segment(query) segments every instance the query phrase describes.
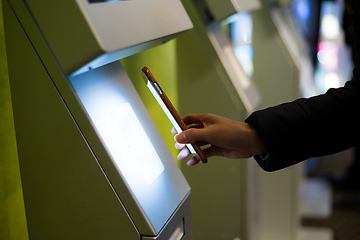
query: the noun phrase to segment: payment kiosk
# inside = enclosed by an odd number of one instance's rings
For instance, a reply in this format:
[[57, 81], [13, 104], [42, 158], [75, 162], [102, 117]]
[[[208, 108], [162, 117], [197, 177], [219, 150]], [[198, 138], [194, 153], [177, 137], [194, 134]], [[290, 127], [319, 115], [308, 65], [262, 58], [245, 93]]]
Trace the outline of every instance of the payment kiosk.
[[125, 1], [87, 0], [63, 1], [36, 1], [2, 0], [13, 109], [29, 239], [156, 239], [167, 240], [192, 239], [192, 228], [190, 188], [167, 147], [120, 62], [116, 60], [165, 42], [192, 28], [192, 24], [179, 0]]
[[[291, 1], [279, 0], [263, 1], [264, 8], [252, 14], [254, 28], [253, 37], [254, 59], [254, 73], [253, 78], [262, 96], [262, 101], [261, 108], [265, 108], [286, 102], [292, 101], [307, 94], [302, 92], [301, 83], [302, 79], [310, 82], [313, 77], [311, 73], [311, 66], [310, 59], [298, 49], [289, 27], [285, 23], [280, 10], [283, 5]], [[272, 173], [261, 172], [259, 176], [260, 187], [259, 214], [259, 239], [297, 239], [300, 223], [299, 207], [300, 195], [300, 189], [303, 171], [302, 164], [300, 164]], [[306, 83], [303, 85], [310, 85]]]
[[[241, 1], [224, 1], [199, 0], [197, 1], [182, 1], [193, 22], [195, 31], [190, 31], [178, 38], [178, 60], [183, 63], [179, 70], [179, 79], [183, 80], [179, 86], [179, 111], [182, 116], [193, 112], [204, 113], [213, 113], [243, 122], [253, 111], [300, 97], [300, 70], [295, 58], [281, 32], [271, 13], [269, 6], [286, 4], [290, 1], [247, 1], [241, 9]], [[299, 222], [298, 208], [301, 167], [297, 166], [274, 173], [265, 173], [256, 166], [253, 159], [243, 160], [231, 160], [212, 156], [207, 164], [189, 168], [183, 165], [182, 170], [193, 190], [193, 228], [196, 239], [268, 239], [296, 239]], [[245, 10], [251, 16], [253, 28], [248, 32], [244, 29], [244, 47], [247, 42], [248, 33], [252, 35], [253, 60], [253, 74], [247, 74], [234, 52], [234, 43], [225, 24], [239, 19], [236, 9], [240, 12]]]
[[[238, 94], [241, 98], [247, 111], [249, 114], [258, 109], [260, 105], [261, 99], [260, 93], [251, 78], [251, 77], [246, 74], [234, 51], [235, 44], [232, 41], [231, 34], [225, 30], [222, 25], [230, 23], [238, 19], [238, 15], [244, 12], [249, 12], [257, 10], [262, 6], [260, 1], [256, 0], [248, 1], [231, 1], [227, 0], [219, 1], [207, 0], [206, 3], [212, 15], [216, 21], [210, 21], [207, 25], [207, 33], [209, 38], [227, 73], [230, 78], [232, 83]], [[247, 36], [245, 32], [243, 38], [251, 38], [251, 36]], [[250, 28], [245, 30], [251, 30]]]
[[[261, 97], [252, 79], [245, 75], [241, 65], [237, 60], [234, 54], [229, 34], [222, 27], [220, 22], [249, 5], [253, 9], [260, 7], [259, 1], [200, 1], [184, 0], [183, 4], [194, 25], [194, 29], [180, 36], [177, 41], [178, 80], [179, 113], [182, 117], [190, 113], [212, 113], [235, 120], [242, 121], [253, 111], [259, 107]], [[256, 203], [257, 199], [256, 182], [256, 167], [253, 160], [231, 160], [212, 156], [207, 164], [199, 164], [193, 167], [188, 167], [183, 161], [181, 169], [192, 188], [193, 224], [194, 239], [202, 240], [213, 239], [225, 239], [229, 240], [248, 239], [256, 239]], [[222, 6], [226, 6], [226, 11], [219, 12], [219, 20], [216, 22], [216, 10], [221, 10]]]

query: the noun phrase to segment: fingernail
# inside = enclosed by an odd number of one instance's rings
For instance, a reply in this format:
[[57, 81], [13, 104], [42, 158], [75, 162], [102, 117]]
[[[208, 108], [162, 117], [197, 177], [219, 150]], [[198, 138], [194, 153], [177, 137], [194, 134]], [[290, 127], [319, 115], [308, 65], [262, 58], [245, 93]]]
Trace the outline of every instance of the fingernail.
[[175, 136], [175, 140], [180, 143], [187, 141], [186, 140], [185, 134], [181, 133], [180, 133]]

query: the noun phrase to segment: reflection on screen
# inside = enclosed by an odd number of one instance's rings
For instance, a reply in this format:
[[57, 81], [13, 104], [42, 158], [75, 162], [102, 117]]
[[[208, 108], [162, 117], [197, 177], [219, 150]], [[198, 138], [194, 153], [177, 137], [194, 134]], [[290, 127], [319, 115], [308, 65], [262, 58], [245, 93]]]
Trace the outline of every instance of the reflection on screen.
[[110, 113], [110, 114], [115, 126], [118, 139], [118, 146], [113, 146], [117, 148], [117, 152], [122, 156], [115, 157], [116, 163], [126, 179], [130, 179], [136, 177], [140, 171], [147, 184], [151, 184], [164, 170], [164, 166], [161, 161], [147, 135], [136, 116], [129, 103], [125, 103], [118, 109]]
[[253, 28], [252, 17], [250, 13], [245, 12], [241, 12], [237, 14], [236, 19], [231, 25], [231, 33], [232, 39], [234, 46], [234, 53], [240, 63], [241, 64], [245, 74], [249, 77], [252, 77], [254, 72], [253, 63], [253, 55], [254, 55], [252, 46], [252, 36]]

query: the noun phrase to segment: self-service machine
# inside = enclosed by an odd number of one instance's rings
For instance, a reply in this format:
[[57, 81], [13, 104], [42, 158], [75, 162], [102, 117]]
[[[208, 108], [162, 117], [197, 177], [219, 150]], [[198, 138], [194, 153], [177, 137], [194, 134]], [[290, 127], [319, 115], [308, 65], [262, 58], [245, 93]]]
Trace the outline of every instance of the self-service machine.
[[192, 24], [179, 0], [121, 1], [90, 0], [52, 1], [2, 0], [3, 8], [6, 44], [19, 159], [28, 230], [30, 239], [156, 239], [167, 240], [192, 239], [192, 226], [190, 196], [190, 188], [172, 156], [120, 62], [119, 59], [163, 43], [192, 28]]
[[[293, 34], [290, 24], [283, 15], [283, 6], [292, 2], [287, 0], [265, 1], [248, 1], [244, 3], [240, 1], [217, 0], [214, 8], [215, 1], [204, 0], [212, 17], [207, 25], [207, 34], [229, 77], [234, 88], [240, 97], [248, 114], [256, 110], [295, 99], [300, 96], [301, 86], [309, 86], [313, 78], [310, 61], [300, 43], [296, 45], [299, 40]], [[246, 225], [247, 239], [295, 239], [299, 229], [299, 189], [301, 182], [301, 166], [297, 166], [274, 173], [266, 173], [257, 166], [253, 166], [255, 160], [250, 160], [246, 169], [247, 179], [242, 178], [242, 185], [247, 186], [248, 191], [241, 190], [240, 194], [244, 195], [240, 202], [247, 201], [247, 210], [242, 209], [242, 215], [248, 215]], [[231, 11], [230, 9], [238, 9], [238, 11]], [[191, 179], [186, 175], [191, 185]], [[224, 14], [225, 10], [229, 13]]]
[[[224, 29], [222, 25], [228, 24], [238, 19], [238, 15], [244, 12], [248, 12], [255, 11], [261, 8], [262, 6], [261, 2], [257, 0], [247, 1], [240, 0], [234, 1], [224, 0], [220, 1], [210, 0], [204, 0], [205, 3], [215, 21], [209, 21], [206, 27], [208, 36], [228, 75], [236, 91], [242, 100], [247, 112], [250, 114], [254, 111], [259, 109], [261, 100], [260, 94], [251, 77], [247, 75], [234, 51], [235, 44], [232, 40], [231, 34]], [[241, 34], [243, 39], [251, 39], [251, 29], [248, 28], [243, 30]]]
[[[297, 47], [289, 27], [287, 27], [285, 21], [280, 15], [278, 10], [285, 4], [292, 2], [287, 0], [263, 0], [264, 8], [252, 14], [253, 23], [254, 73], [253, 78], [262, 96], [262, 102], [261, 107], [264, 108], [291, 101], [301, 97], [301, 80], [302, 76], [307, 80], [312, 77], [307, 68], [310, 65]], [[302, 165], [300, 164], [272, 173], [260, 172], [259, 178], [261, 198], [259, 200], [259, 239], [297, 239], [299, 228], [300, 217], [299, 212], [300, 188], [302, 176]]]
[[274, 7], [270, 10], [272, 18], [296, 66], [297, 69], [299, 69], [299, 85], [300, 95], [304, 97], [310, 97], [319, 93], [317, 92], [314, 79], [315, 73], [314, 67], [311, 60], [309, 47], [304, 38], [300, 33], [296, 24], [295, 25], [294, 17], [290, 15], [289, 7], [283, 6]]
[[[195, 31], [191, 31], [178, 38], [178, 57], [183, 63], [178, 74], [183, 81], [179, 86], [179, 111], [182, 116], [192, 112], [210, 112], [236, 120], [243, 121], [255, 110], [295, 99], [300, 94], [300, 74], [292, 53], [271, 14], [268, 1], [214, 0], [205, 0], [187, 1], [183, 0], [184, 5], [193, 22]], [[193, 228], [195, 239], [266, 239], [295, 239], [298, 231], [298, 205], [301, 168], [298, 166], [275, 173], [265, 173], [255, 163], [254, 159], [240, 160], [231, 160], [213, 156], [207, 165], [202, 165], [191, 168], [184, 166], [182, 170], [194, 191], [193, 196]], [[247, 70], [234, 51], [236, 46], [252, 49], [252, 74], [248, 74]], [[235, 42], [231, 35], [235, 24], [244, 26], [234, 34], [241, 35], [241, 41]], [[272, 1], [277, 4], [288, 4], [288, 0]], [[251, 18], [251, 25], [244, 19], [245, 15]], [[190, 90], [184, 91], [189, 86], [193, 86]], [[204, 207], [207, 211], [200, 211]], [[228, 22], [232, 22], [230, 28]]]
[[[184, 0], [183, 3], [194, 25], [194, 29], [177, 38], [177, 61], [182, 64], [178, 64], [178, 109], [181, 116], [191, 113], [212, 113], [239, 121], [244, 121], [248, 115], [259, 107], [261, 97], [253, 81], [244, 72], [234, 53], [229, 32], [222, 27], [222, 22], [242, 11], [249, 11], [261, 7], [261, 3], [256, 0], [248, 1], [236, 0], [232, 1], [228, 0]], [[257, 180], [255, 171], [257, 167], [253, 160], [231, 160], [212, 156], [207, 164], [199, 164], [193, 167], [188, 167], [184, 162], [181, 169], [192, 188], [193, 224], [194, 239], [202, 240], [213, 239], [226, 239], [230, 240], [249, 239], [256, 239], [257, 229], [257, 221], [256, 217], [258, 195], [256, 190]]]

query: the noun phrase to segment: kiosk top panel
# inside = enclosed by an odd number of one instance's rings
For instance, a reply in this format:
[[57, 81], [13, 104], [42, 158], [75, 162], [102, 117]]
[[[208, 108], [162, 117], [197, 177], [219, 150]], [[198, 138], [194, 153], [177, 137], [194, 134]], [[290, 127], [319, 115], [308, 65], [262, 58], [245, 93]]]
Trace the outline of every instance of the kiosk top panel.
[[255, 10], [261, 7], [261, 3], [260, 0], [220, 0], [222, 1], [216, 0], [205, 0], [206, 3], [211, 13], [216, 21], [221, 21], [226, 19], [234, 14], [238, 12], [251, 11]]
[[88, 0], [64, 1], [46, 0], [33, 1], [25, 0], [28, 9], [63, 71], [68, 75], [83, 72], [91, 68], [95, 68], [155, 46], [174, 38], [180, 33], [193, 27], [187, 14], [179, 0], [151, 0], [145, 1], [141, 0], [123, 1]]

